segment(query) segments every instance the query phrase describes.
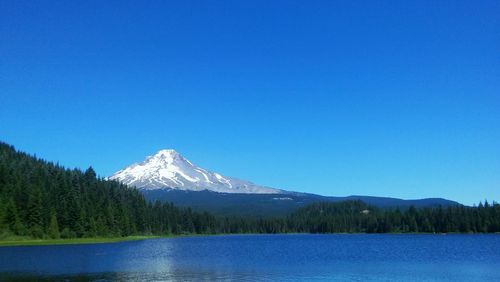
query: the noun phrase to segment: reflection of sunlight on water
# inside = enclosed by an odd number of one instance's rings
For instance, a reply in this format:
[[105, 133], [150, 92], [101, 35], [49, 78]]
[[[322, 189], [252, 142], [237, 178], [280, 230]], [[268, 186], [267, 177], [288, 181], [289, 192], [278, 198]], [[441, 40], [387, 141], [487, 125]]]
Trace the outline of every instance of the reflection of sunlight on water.
[[153, 240], [147, 240], [134, 242], [134, 243], [117, 249], [117, 253], [112, 256], [113, 261], [109, 271], [121, 271], [134, 272], [138, 271], [142, 272], [161, 273], [168, 273], [172, 272], [174, 260], [172, 259], [173, 255], [173, 244], [176, 244], [169, 239], [155, 239]]
[[[225, 252], [232, 252], [227, 250], [217, 242], [185, 238], [169, 238], [163, 239], [146, 240], [123, 244], [107, 251], [104, 256], [104, 260], [109, 262], [105, 269], [101, 268], [101, 272], [109, 273], [98, 273], [94, 275], [74, 276], [68, 278], [81, 278], [85, 280], [102, 280], [137, 281], [197, 281], [201, 280], [214, 281], [254, 281], [257, 273], [251, 272], [247, 273], [236, 271], [230, 266], [236, 263], [233, 256]], [[207, 256], [207, 243], [214, 244], [210, 250], [214, 252]], [[217, 248], [221, 253], [216, 253]]]

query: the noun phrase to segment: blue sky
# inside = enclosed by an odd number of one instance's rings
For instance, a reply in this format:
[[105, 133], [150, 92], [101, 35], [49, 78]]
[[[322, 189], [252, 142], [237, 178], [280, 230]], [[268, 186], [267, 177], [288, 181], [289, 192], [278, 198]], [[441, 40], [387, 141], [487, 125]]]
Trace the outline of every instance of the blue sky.
[[356, 194], [407, 198], [444, 197], [471, 205], [485, 199], [500, 201], [500, 1], [240, 1], [105, 1], [2, 1], [0, 5], [0, 140], [14, 145], [19, 149], [70, 167], [86, 168], [91, 164], [101, 176], [106, 176], [163, 148], [174, 148], [196, 164], [211, 170], [274, 187], [337, 196]]

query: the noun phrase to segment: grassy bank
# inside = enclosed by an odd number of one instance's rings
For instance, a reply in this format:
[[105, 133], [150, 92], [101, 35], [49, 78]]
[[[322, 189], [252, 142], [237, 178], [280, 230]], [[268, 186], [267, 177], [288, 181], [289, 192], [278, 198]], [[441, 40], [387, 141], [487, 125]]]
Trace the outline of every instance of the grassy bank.
[[36, 239], [29, 237], [16, 236], [12, 236], [0, 237], [0, 247], [13, 246], [26, 246], [49, 245], [83, 244], [115, 243], [129, 241], [143, 240], [150, 239], [169, 238], [182, 237], [203, 236], [224, 235], [222, 234], [192, 234], [186, 233], [184, 234], [172, 234], [157, 236], [159, 235], [139, 235], [123, 237], [104, 237], [82, 238], [60, 239]]
[[112, 243], [128, 241], [161, 238], [174, 237], [174, 235], [169, 236], [133, 236], [123, 237], [101, 238], [83, 238], [61, 239], [35, 239], [23, 237], [18, 237], [8, 238], [0, 240], [0, 247], [5, 246], [23, 246], [46, 245], [54, 245], [77, 244], [85, 244], [108, 243]]

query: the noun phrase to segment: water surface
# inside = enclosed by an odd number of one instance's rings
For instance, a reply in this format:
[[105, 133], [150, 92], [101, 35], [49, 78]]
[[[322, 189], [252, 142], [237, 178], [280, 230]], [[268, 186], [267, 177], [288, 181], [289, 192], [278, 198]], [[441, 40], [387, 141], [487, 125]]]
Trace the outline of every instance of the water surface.
[[35, 277], [48, 280], [58, 279], [109, 280], [135, 281], [154, 280], [226, 280], [269, 281], [273, 280], [304, 281], [329, 281], [333, 280], [350, 281], [500, 281], [500, 235], [360, 235], [242, 235], [208, 236], [156, 239], [107, 244], [7, 247], [0, 248], [0, 280], [23, 280]]

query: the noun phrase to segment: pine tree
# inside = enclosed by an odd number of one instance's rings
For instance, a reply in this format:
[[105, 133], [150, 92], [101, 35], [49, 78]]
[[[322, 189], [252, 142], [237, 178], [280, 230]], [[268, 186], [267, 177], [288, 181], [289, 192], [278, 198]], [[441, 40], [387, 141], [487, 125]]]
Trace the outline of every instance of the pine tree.
[[58, 224], [56, 212], [53, 210], [51, 213], [51, 215], [48, 233], [49, 237], [53, 239], [59, 239], [60, 237], [59, 225]]
[[28, 207], [28, 225], [31, 233], [33, 237], [40, 238], [43, 236], [43, 228], [42, 211], [43, 207], [42, 198], [42, 194], [40, 189], [38, 186], [34, 186], [29, 196]]
[[16, 206], [12, 198], [11, 198], [6, 205], [4, 210], [5, 212], [3, 220], [4, 225], [12, 232], [17, 235], [26, 235], [26, 229], [19, 217], [18, 214]]

